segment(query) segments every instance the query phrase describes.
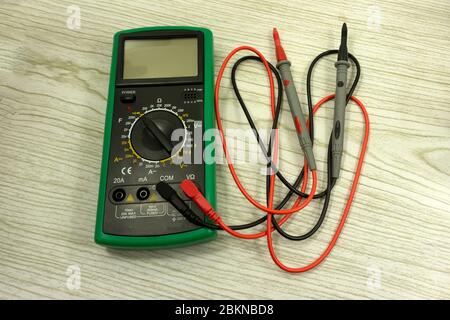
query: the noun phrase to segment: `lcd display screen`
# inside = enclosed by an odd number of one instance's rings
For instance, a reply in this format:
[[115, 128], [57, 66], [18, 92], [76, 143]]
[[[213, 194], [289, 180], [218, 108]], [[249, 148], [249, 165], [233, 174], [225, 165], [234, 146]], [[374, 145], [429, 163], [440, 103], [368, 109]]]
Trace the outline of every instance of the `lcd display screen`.
[[194, 77], [198, 75], [198, 44], [197, 38], [173, 38], [169, 39], [132, 39], [124, 41], [124, 50], [123, 79], [144, 79], [165, 78], [188, 77]]

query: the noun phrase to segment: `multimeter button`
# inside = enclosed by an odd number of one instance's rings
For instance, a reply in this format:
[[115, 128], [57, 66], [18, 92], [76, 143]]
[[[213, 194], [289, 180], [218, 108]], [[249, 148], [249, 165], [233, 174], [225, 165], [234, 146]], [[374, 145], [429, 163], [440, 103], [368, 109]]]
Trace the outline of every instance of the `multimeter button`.
[[126, 193], [124, 189], [119, 188], [119, 189], [114, 190], [113, 194], [112, 192], [112, 197], [114, 201], [119, 202], [123, 201], [125, 199], [126, 195]]
[[135, 101], [136, 99], [136, 95], [134, 94], [122, 94], [120, 97], [121, 102], [126, 103], [131, 103]]
[[142, 201], [148, 199], [150, 195], [150, 193], [149, 189], [145, 187], [142, 187], [138, 189], [136, 195], [138, 199]]

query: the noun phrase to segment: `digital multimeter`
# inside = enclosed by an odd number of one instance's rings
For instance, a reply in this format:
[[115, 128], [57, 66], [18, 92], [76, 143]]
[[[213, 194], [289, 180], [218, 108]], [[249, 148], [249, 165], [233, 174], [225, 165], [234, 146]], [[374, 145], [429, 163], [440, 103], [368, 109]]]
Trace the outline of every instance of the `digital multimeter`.
[[[215, 165], [203, 162], [203, 151], [209, 142], [201, 140], [194, 144], [193, 131], [203, 133], [214, 126], [213, 97], [213, 40], [211, 31], [205, 28], [187, 27], [150, 27], [120, 31], [114, 35], [114, 41], [104, 136], [104, 143], [95, 234], [95, 241], [99, 244], [116, 247], [135, 248], [156, 248], [192, 244], [215, 238], [217, 232], [191, 224], [157, 193], [155, 186], [160, 180], [169, 183], [177, 190], [180, 182], [185, 179], [193, 180], [204, 194], [210, 203], [215, 204]], [[202, 161], [183, 161], [187, 155], [186, 146], [190, 146], [190, 155], [201, 154]], [[192, 202], [185, 201], [200, 216], [204, 215]], [[177, 136], [175, 143], [171, 142], [176, 132]]]

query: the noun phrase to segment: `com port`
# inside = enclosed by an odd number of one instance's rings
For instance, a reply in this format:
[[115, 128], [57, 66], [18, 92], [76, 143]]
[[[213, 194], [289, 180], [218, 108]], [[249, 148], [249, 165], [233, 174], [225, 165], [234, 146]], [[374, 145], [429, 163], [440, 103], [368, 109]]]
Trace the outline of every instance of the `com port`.
[[142, 187], [138, 189], [136, 195], [139, 200], [143, 201], [148, 199], [150, 195], [150, 193], [149, 189], [145, 187]]
[[119, 188], [113, 191], [115, 192], [112, 193], [112, 197], [115, 202], [120, 202], [124, 200], [126, 196], [126, 193], [124, 189]]

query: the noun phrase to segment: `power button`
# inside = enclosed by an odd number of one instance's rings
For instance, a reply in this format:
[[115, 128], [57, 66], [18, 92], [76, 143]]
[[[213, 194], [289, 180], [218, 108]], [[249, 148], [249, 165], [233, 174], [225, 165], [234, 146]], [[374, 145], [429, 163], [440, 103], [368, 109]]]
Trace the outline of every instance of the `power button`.
[[127, 94], [122, 94], [120, 97], [120, 101], [123, 103], [131, 103], [135, 101], [136, 99], [136, 95], [133, 93], [125, 93]]

